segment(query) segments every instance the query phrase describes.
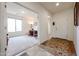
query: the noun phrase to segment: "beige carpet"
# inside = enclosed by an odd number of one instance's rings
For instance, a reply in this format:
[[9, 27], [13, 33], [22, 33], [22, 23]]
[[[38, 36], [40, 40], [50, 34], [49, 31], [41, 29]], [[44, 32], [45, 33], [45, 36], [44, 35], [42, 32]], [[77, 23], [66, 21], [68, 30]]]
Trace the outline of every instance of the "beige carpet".
[[44, 49], [53, 55], [58, 56], [75, 56], [76, 55], [74, 46], [73, 42], [65, 39], [53, 38], [51, 39], [46, 41], [39, 46]]

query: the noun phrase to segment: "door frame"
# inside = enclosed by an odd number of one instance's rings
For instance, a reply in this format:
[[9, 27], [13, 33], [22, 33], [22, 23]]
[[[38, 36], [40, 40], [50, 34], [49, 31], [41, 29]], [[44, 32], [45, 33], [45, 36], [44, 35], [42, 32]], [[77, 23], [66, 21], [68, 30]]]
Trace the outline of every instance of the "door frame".
[[7, 22], [6, 18], [7, 20], [6, 7], [6, 2], [0, 2], [0, 54], [1, 56], [5, 56], [6, 54], [6, 49], [5, 51], [6, 47], [6, 39], [7, 29], [6, 25], [7, 27]]

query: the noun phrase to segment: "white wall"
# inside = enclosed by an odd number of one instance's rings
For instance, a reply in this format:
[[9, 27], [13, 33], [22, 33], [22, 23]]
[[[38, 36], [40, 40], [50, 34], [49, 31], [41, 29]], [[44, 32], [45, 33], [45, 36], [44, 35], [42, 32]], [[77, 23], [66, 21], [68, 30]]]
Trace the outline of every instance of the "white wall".
[[74, 33], [75, 37], [74, 40], [75, 38], [74, 42], [77, 55], [78, 57], [79, 55], [79, 26], [75, 26], [75, 30]]
[[[74, 16], [73, 11], [75, 9], [71, 8], [68, 8], [70, 9], [67, 9], [63, 11], [53, 14], [53, 16], [51, 22], [51, 28], [52, 26], [51, 31], [51, 37], [57, 37], [66, 39], [71, 40], [75, 39], [74, 38], [74, 20], [73, 16], [74, 18], [73, 14]], [[53, 20], [55, 22], [55, 26], [52, 25]]]
[[79, 56], [79, 26], [74, 26], [74, 41], [76, 52], [77, 56]]
[[78, 41], [79, 34], [79, 30], [78, 32], [79, 28], [79, 27], [75, 26], [74, 27], [74, 41], [75, 49], [78, 56], [79, 54], [79, 45], [78, 43], [79, 39]]

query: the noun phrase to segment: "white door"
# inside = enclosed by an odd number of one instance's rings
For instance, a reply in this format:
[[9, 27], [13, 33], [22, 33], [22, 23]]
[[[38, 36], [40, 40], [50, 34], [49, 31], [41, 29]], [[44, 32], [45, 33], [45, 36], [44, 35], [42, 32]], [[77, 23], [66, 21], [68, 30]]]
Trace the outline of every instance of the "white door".
[[7, 29], [6, 24], [7, 26], [7, 20], [5, 19], [7, 19], [6, 15], [7, 17], [6, 10], [6, 3], [4, 2], [0, 2], [0, 55], [1, 55], [5, 56], [6, 54], [5, 47], [6, 49], [6, 39]]

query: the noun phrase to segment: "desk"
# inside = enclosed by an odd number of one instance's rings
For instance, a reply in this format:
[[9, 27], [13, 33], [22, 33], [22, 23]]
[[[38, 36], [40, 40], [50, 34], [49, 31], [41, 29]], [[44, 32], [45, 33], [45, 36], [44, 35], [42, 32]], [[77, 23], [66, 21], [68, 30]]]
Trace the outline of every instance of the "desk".
[[37, 31], [35, 30], [30, 30], [29, 33], [30, 37], [31, 36], [37, 37], [38, 35]]

